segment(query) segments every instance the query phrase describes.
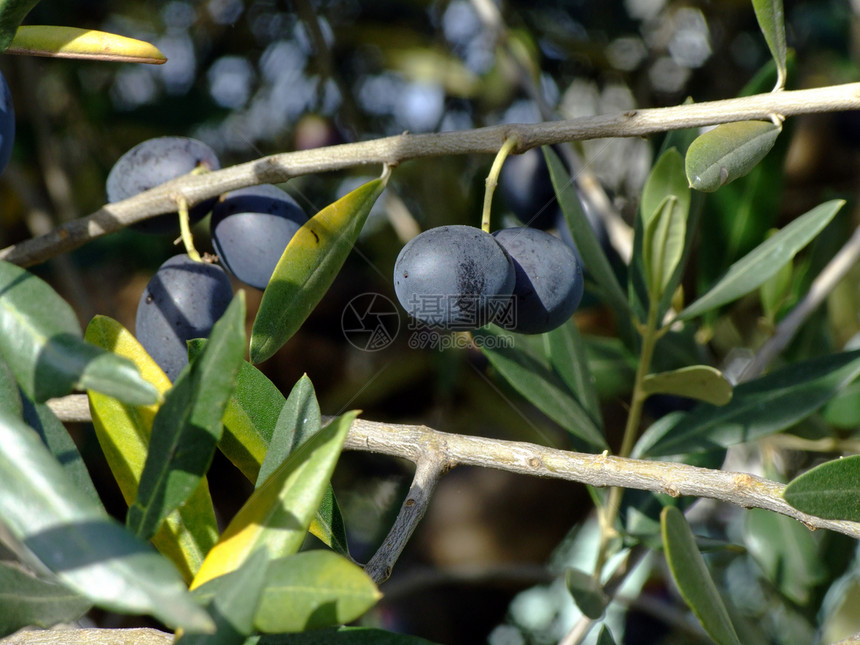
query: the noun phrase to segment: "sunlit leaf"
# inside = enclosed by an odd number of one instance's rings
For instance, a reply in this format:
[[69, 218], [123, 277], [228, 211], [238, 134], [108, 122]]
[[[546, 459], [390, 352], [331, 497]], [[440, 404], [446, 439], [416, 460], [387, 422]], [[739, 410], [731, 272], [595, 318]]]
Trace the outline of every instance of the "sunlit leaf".
[[785, 489], [783, 495], [786, 501], [795, 508], [806, 513], [827, 519], [860, 521], [860, 454], [823, 463], [792, 480]]
[[734, 263], [713, 288], [682, 311], [678, 317], [683, 320], [689, 319], [741, 297], [759, 287], [774, 275], [825, 228], [844, 204], [844, 200], [832, 200], [818, 206], [794, 220], [738, 261]]
[[91, 603], [81, 596], [55, 581], [38, 578], [13, 565], [0, 562], [0, 638], [28, 626], [47, 628], [59, 623], [77, 620], [90, 609]]
[[669, 568], [681, 594], [687, 604], [699, 620], [707, 633], [720, 645], [741, 645], [727, 610], [700, 553], [694, 536], [682, 512], [675, 507], [669, 505], [661, 512], [661, 522], [664, 550]]
[[769, 121], [743, 121], [722, 124], [700, 135], [690, 146], [687, 152], [685, 165], [687, 178], [691, 187], [702, 192], [712, 192], [751, 171], [769, 153], [782, 129]]
[[11, 263], [0, 261], [0, 350], [22, 390], [34, 401], [43, 402], [49, 398], [67, 395], [75, 387], [96, 389], [126, 401], [138, 404], [154, 403], [158, 397], [156, 390], [144, 380], [129, 361], [104, 351], [83, 341], [80, 326], [73, 310], [48, 284], [31, 273]]
[[786, 60], [787, 54], [783, 0], [752, 0], [757, 20], [777, 67], [778, 73], [777, 89], [781, 89], [785, 86], [786, 74]]
[[358, 412], [350, 412], [335, 419], [291, 454], [239, 510], [205, 560], [192, 585], [195, 588], [212, 579], [235, 570], [258, 548], [265, 547], [272, 559], [295, 553], [301, 545], [313, 517], [319, 507], [339, 456], [348, 431]]
[[732, 385], [723, 375], [720, 371], [713, 367], [702, 365], [695, 365], [667, 372], [647, 375], [642, 384], [643, 392], [647, 394], [669, 394], [696, 399], [718, 406], [727, 404], [732, 399]]
[[0, 410], [0, 479], [4, 484], [0, 489], [0, 520], [13, 538], [59, 578], [62, 583], [97, 605], [118, 612], [151, 614], [169, 625], [207, 630], [212, 625], [208, 615], [191, 599], [179, 574], [169, 561], [129, 533], [105, 513], [103, 509], [76, 488], [33, 430], [17, 419]]
[[244, 328], [245, 305], [244, 292], [240, 291], [220, 320], [216, 322], [204, 351], [181, 372], [154, 419], [149, 449], [141, 476], [136, 501], [128, 508], [127, 525], [137, 535], [148, 538], [155, 534], [165, 517], [185, 502], [199, 485], [210, 464], [222, 432], [222, 420], [244, 352], [245, 337]]
[[686, 236], [687, 212], [683, 211], [675, 196], [667, 196], [652, 217], [646, 220], [642, 245], [642, 258], [648, 290], [652, 301], [659, 301], [682, 258]]
[[731, 401], [720, 407], [702, 403], [688, 413], [675, 413], [665, 416], [650, 427], [642, 436], [636, 446], [635, 456], [662, 456], [700, 452], [755, 440], [790, 427], [810, 415], [860, 375], [860, 350], [819, 357], [788, 365], [759, 378], [736, 386]]
[[156, 47], [149, 43], [120, 35], [93, 30], [71, 27], [26, 25], [18, 28], [4, 53], [121, 62], [160, 64], [166, 62], [166, 58]]
[[[126, 504], [131, 505], [136, 498], [141, 475], [143, 471], [154, 420], [159, 405], [133, 406], [96, 392], [89, 391], [88, 396], [95, 433], [112, 474], [118, 485]], [[162, 526], [152, 538], [152, 543], [175, 563], [189, 583], [206, 554], [216, 541], [218, 535], [216, 517], [205, 476], [185, 504], [167, 516]], [[136, 365], [143, 377], [154, 385], [162, 395], [172, 387], [169, 379], [132, 334], [118, 322], [106, 316], [95, 316], [86, 329], [86, 339], [95, 345], [129, 359]]]
[[[265, 583], [255, 620], [256, 628], [265, 633], [299, 632], [348, 623], [359, 617], [377, 602], [381, 596], [374, 583], [361, 567], [332, 552], [324, 550], [310, 550], [270, 561], [265, 573]], [[212, 580], [194, 590], [195, 597], [204, 602], [222, 589], [233, 587], [237, 573], [233, 572]]]
[[[489, 327], [471, 332], [492, 365], [509, 384], [547, 416], [555, 421], [574, 436], [580, 438], [596, 449], [604, 449], [607, 445], [604, 437], [592, 418], [583, 408], [559, 377], [527, 350], [527, 342], [520, 336], [507, 332], [503, 334]], [[513, 339], [513, 343], [508, 343], [505, 339]]]
[[272, 356], [300, 327], [322, 298], [334, 280], [356, 241], [373, 205], [385, 187], [385, 180], [376, 179], [356, 189], [316, 214], [297, 231], [290, 241], [274, 271], [268, 286], [264, 292], [253, 326], [250, 347], [251, 363], [259, 363]]
[[691, 193], [684, 171], [684, 159], [676, 148], [670, 148], [661, 154], [651, 170], [642, 191], [640, 206], [640, 215], [644, 220], [646, 224], [657, 215], [657, 212], [667, 197], [674, 196], [681, 212], [686, 214], [690, 211]]

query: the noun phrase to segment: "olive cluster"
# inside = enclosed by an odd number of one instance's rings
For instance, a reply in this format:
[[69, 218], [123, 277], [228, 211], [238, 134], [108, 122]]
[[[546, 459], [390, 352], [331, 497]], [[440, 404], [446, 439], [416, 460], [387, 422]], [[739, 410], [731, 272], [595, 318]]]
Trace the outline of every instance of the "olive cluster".
[[408, 242], [400, 252], [394, 267], [394, 288], [399, 301], [410, 316], [429, 327], [452, 330], [474, 330], [492, 322], [509, 331], [538, 334], [557, 328], [571, 317], [582, 299], [584, 288], [582, 267], [571, 239], [568, 243], [541, 229], [557, 227], [566, 231], [542, 154], [535, 150], [510, 160], [502, 169], [501, 191], [509, 207], [527, 226], [500, 229], [491, 234], [470, 226], [443, 226], [425, 231]]
[[[220, 265], [195, 261], [183, 253], [169, 259], [159, 267], [142, 294], [136, 314], [135, 332], [138, 339], [172, 381], [187, 362], [187, 340], [208, 336], [214, 324], [225, 311], [233, 296], [230, 280]], [[308, 218], [302, 208], [284, 191], [274, 185], [259, 185], [229, 192], [219, 198], [203, 202], [189, 209], [189, 223], [198, 222], [211, 212], [210, 231], [213, 245], [224, 267], [239, 280], [258, 289], [264, 289], [290, 239]], [[201, 141], [184, 137], [160, 137], [145, 141], [125, 153], [116, 163], [108, 175], [106, 189], [109, 203], [119, 201], [189, 173], [219, 169], [220, 163], [214, 151]], [[136, 230], [147, 233], [176, 235], [179, 229], [177, 212], [156, 217], [131, 226]]]

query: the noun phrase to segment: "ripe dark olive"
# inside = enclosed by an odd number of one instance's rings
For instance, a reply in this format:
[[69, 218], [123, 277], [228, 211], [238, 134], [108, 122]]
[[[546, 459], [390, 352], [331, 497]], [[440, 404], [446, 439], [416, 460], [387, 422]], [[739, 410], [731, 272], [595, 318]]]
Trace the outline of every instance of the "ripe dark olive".
[[11, 93], [5, 78], [0, 73], [0, 174], [4, 171], [11, 157], [14, 142], [15, 132], [15, 113]]
[[530, 334], [542, 333], [556, 328], [569, 319], [581, 301], [584, 289], [582, 269], [573, 251], [562, 241], [549, 233], [528, 227], [501, 229], [493, 234], [495, 238], [511, 257], [515, 268], [516, 280], [512, 298], [514, 307], [513, 320], [500, 322], [508, 330]]
[[217, 265], [194, 261], [183, 253], [173, 257], [163, 263], [148, 284], [141, 297], [136, 314], [135, 333], [139, 341], [170, 379], [174, 381], [183, 367], [188, 364], [187, 340], [208, 337], [215, 323], [225, 312], [233, 297], [232, 287], [226, 273]]
[[265, 288], [285, 248], [295, 233], [309, 218], [292, 197], [282, 190], [272, 185], [260, 185], [236, 190], [226, 194], [213, 207], [210, 229], [214, 248], [228, 270], [240, 280], [261, 290]]
[[[188, 137], [159, 137], [142, 142], [128, 151], [118, 160], [109, 173], [106, 184], [108, 202], [121, 201], [202, 167], [211, 170], [220, 169], [220, 163], [214, 151], [203, 142]], [[156, 234], [178, 234], [179, 222], [176, 212], [150, 218], [129, 227], [140, 232]], [[200, 220], [208, 214], [214, 203], [214, 199], [199, 203], [190, 209], [189, 218], [192, 223]]]
[[510, 258], [492, 236], [477, 228], [459, 225], [453, 225], [430, 229], [410, 240], [402, 249], [396, 261], [394, 271], [394, 288], [399, 301], [409, 315], [430, 327], [461, 330], [477, 329], [493, 321], [498, 312], [508, 306], [515, 279], [514, 268]]

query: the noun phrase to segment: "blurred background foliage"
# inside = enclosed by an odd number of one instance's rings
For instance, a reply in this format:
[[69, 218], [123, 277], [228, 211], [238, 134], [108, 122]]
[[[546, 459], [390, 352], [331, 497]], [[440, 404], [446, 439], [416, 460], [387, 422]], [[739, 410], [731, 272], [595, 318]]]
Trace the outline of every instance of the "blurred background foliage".
[[[96, 210], [105, 201], [104, 178], [120, 154], [146, 138], [164, 135], [197, 136], [218, 151], [223, 167], [273, 153], [412, 132], [436, 132], [542, 119], [530, 84], [558, 118], [735, 97], [770, 58], [748, 0], [709, 2], [664, 0], [501, 2], [502, 28], [481, 18], [486, 1], [249, 0], [81, 2], [42, 1], [26, 22], [91, 27], [151, 41], [168, 56], [168, 64], [153, 67], [3, 56], [0, 66], [12, 89], [19, 122], [12, 164], [0, 180], [0, 245], [5, 246]], [[342, 332], [342, 315], [352, 297], [369, 292], [393, 298], [390, 273], [401, 245], [418, 231], [452, 222], [478, 225], [489, 156], [413, 160], [397, 168], [344, 272], [299, 334], [263, 368], [285, 392], [306, 371], [314, 382], [325, 414], [360, 407], [368, 419], [427, 424], [438, 429], [569, 447], [569, 438], [494, 376], [476, 349], [410, 349], [405, 318], [394, 344], [374, 353], [352, 346]], [[575, 617], [569, 597], [552, 574], [588, 543], [590, 501], [583, 486], [459, 468], [443, 480], [430, 511], [388, 583], [381, 588], [387, 595], [365, 621], [447, 643], [556, 642]], [[732, 356], [756, 346], [838, 247], [854, 223], [860, 118], [856, 113], [795, 118], [755, 180], [737, 184], [706, 201], [697, 255], [685, 287], [692, 296], [768, 233], [826, 198], [845, 197], [850, 207], [773, 291], [768, 307], [750, 298], [711, 320], [698, 338], [675, 344], [730, 368]], [[818, 613], [836, 616], [840, 596], [823, 594], [852, 554], [853, 544], [805, 533], [796, 537], [805, 577], [790, 580], [788, 592], [766, 581], [743, 555], [721, 552], [713, 557], [717, 575], [746, 613], [740, 622], [771, 643], [813, 642]], [[72, 303], [84, 323], [97, 313], [110, 315], [132, 329], [137, 300], [154, 269], [176, 249], [169, 240], [126, 231], [99, 240], [37, 268]], [[860, 3], [844, 0], [785, 1], [788, 41], [795, 55], [790, 89], [857, 80], [860, 51]], [[409, 465], [361, 454], [345, 454], [335, 479], [357, 560], [369, 557], [387, 529], [411, 477]], [[701, 642], [703, 637], [686, 620], [657, 564], [645, 568], [630, 593], [625, 644]], [[642, 184], [663, 138], [587, 141], [578, 150], [624, 217], [632, 222]], [[614, 340], [612, 319], [594, 304], [576, 315], [588, 337], [611, 440], [623, 424], [632, 360]], [[845, 282], [789, 351], [801, 355], [838, 350], [859, 331], [857, 274]], [[380, 171], [372, 167], [295, 179], [284, 186], [311, 214]], [[787, 533], [781, 518], [703, 504], [697, 517], [727, 541], [748, 531], [771, 537]], [[225, 523], [250, 491], [228, 463], [216, 462], [211, 484]], [[89, 426], [79, 426], [74, 433], [113, 513], [125, 513]], [[783, 480], [810, 460], [779, 448], [777, 437], [765, 444], [760, 468], [769, 476]], [[830, 413], [847, 439], [856, 429], [857, 407], [845, 400]], [[92, 619], [107, 626], [136, 624], [138, 620], [93, 614]], [[209, 250], [205, 223], [197, 228], [198, 246]], [[499, 199], [494, 215], [500, 225], [510, 217]], [[248, 287], [250, 317], [261, 294]], [[840, 581], [843, 590], [857, 587], [850, 574]], [[805, 428], [809, 437], [820, 438], [821, 428]], [[668, 365], [686, 358], [661, 357]]]

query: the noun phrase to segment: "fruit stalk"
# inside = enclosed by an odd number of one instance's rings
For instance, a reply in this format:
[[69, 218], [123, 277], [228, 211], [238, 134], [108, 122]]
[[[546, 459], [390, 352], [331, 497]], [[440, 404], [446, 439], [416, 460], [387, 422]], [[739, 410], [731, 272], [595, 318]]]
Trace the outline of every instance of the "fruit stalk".
[[482, 222], [481, 227], [484, 232], [490, 233], [490, 217], [493, 193], [498, 183], [498, 178], [505, 160], [513, 148], [517, 147], [518, 141], [516, 137], [508, 137], [504, 142], [497, 154], [487, 178], [482, 214]]

